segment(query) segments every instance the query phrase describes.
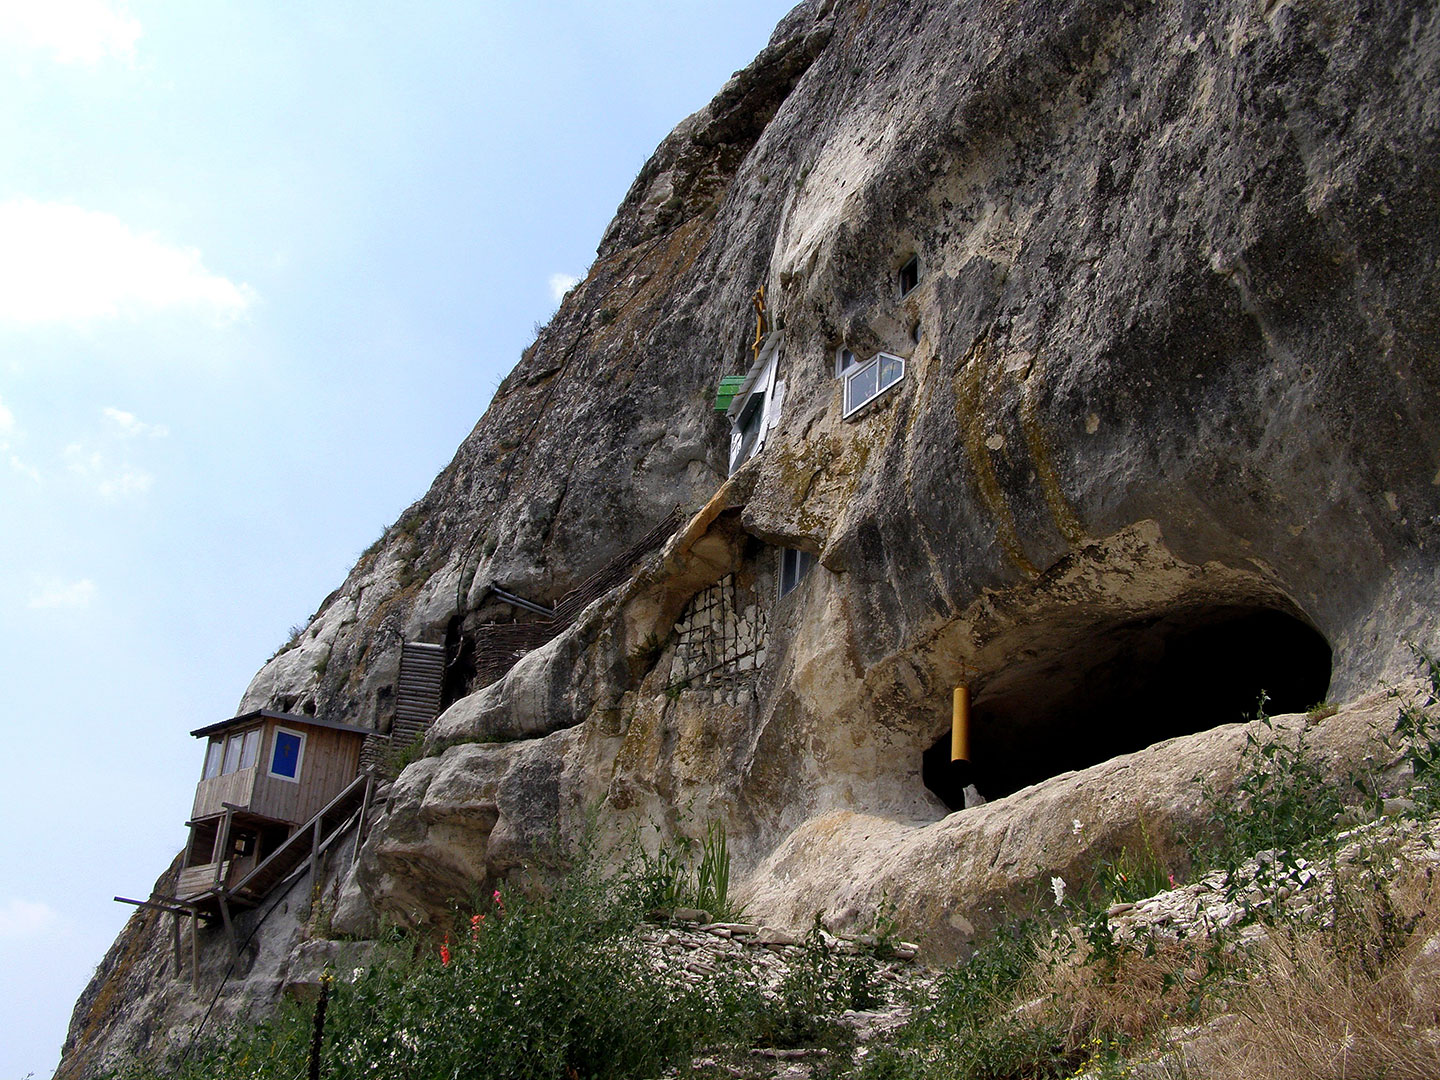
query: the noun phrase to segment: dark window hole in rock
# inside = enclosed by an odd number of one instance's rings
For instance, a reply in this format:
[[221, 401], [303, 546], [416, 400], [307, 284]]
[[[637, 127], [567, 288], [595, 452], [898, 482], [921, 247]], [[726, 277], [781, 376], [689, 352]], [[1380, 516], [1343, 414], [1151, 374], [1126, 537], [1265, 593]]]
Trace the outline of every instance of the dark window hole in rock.
[[[1251, 606], [1211, 606], [1186, 609], [1118, 625], [1071, 631], [1064, 642], [1002, 670], [979, 689], [972, 708], [970, 778], [984, 797], [993, 800], [1058, 774], [1081, 769], [1174, 737], [1253, 718], [1262, 691], [1269, 696], [1268, 713], [1300, 712], [1325, 699], [1331, 675], [1331, 649], [1320, 633], [1294, 614]], [[964, 808], [962, 781], [951, 767], [949, 730], [923, 754], [922, 777], [927, 787], [951, 810]]]

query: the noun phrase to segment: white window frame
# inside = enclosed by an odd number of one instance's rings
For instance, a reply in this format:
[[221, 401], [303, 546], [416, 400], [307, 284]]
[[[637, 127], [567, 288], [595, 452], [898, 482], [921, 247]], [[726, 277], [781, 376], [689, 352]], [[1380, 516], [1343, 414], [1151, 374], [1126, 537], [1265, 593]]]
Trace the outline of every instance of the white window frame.
[[[303, 764], [307, 741], [306, 734], [303, 732], [277, 726], [269, 748], [269, 760], [266, 765], [267, 775], [272, 778], [286, 782], [299, 783], [303, 772]], [[273, 771], [276, 744], [281, 733], [294, 736], [300, 740], [300, 744], [296, 762], [295, 775], [291, 777]]]
[[835, 374], [837, 378], [842, 378], [851, 370], [862, 363], [857, 354], [847, 347], [843, 345], [836, 350], [835, 357]]
[[[850, 417], [903, 381], [905, 374], [906, 361], [903, 357], [884, 352], [878, 352], [866, 361], [851, 366], [842, 377], [843, 389], [843, 402], [842, 419]], [[873, 370], [877, 389], [860, 400], [856, 400], [856, 387], [860, 379]], [[895, 362], [899, 367], [899, 373], [887, 384], [880, 386], [880, 374], [886, 360]]]

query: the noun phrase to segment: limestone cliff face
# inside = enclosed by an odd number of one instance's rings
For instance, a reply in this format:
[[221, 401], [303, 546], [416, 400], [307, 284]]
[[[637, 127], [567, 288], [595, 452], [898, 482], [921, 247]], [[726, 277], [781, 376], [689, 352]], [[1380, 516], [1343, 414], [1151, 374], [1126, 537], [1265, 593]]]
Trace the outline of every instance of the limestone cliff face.
[[[591, 813], [611, 837], [648, 821], [673, 834], [724, 820], [743, 893], [779, 919], [850, 918], [885, 894], [939, 951], [957, 951], [1010, 891], [1125, 834], [1141, 816], [1181, 823], [1195, 810], [1186, 785], [1200, 765], [1223, 780], [1236, 738], [1205, 730], [1240, 718], [1262, 688], [1291, 710], [1328, 697], [1355, 701], [1335, 754], [1358, 753], [1383, 708], [1360, 698], [1403, 671], [1406, 642], [1440, 646], [1440, 429], [1432, 420], [1440, 386], [1440, 12], [1419, 2], [1023, 0], [1008, 4], [808, 0], [784, 19], [763, 54], [666, 139], [628, 193], [592, 267], [514, 370], [448, 468], [323, 604], [300, 639], [260, 670], [241, 702], [388, 729], [402, 641], [448, 646], [447, 709], [395, 786], [340, 896], [335, 926], [360, 935], [384, 918], [419, 924], [443, 918], [451, 901], [536, 860]], [[485, 625], [528, 616], [498, 599], [491, 585], [549, 606], [680, 506], [689, 516], [668, 543], [496, 682], [484, 654]], [[765, 447], [729, 477], [730, 424], [713, 406], [717, 378], [749, 370], [756, 327], [750, 296], [762, 286], [778, 349]], [[930, 748], [948, 732], [950, 689], [963, 681], [974, 692], [976, 784], [999, 801], [965, 813]], [[848, 417], [836, 362], [838, 350], [903, 361], [903, 377]], [[80, 1004], [67, 1062], [145, 1042]], [[817, 557], [796, 589], [779, 597], [782, 548]], [[1136, 766], [1096, 763], [1174, 736]], [[1096, 827], [1069, 835], [1082, 811]]]

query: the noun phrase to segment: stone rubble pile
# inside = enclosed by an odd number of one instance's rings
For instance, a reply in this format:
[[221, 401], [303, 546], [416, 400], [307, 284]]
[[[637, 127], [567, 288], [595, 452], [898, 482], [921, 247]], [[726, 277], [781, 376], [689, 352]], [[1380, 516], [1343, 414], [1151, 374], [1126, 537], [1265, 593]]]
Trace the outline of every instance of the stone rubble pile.
[[[1248, 921], [1252, 916], [1310, 918], [1327, 909], [1333, 893], [1336, 872], [1373, 862], [1376, 856], [1383, 858], [1391, 871], [1403, 863], [1423, 868], [1440, 867], [1440, 820], [1417, 821], [1383, 816], [1379, 820], [1339, 833], [1334, 858], [1313, 861], [1278, 850], [1263, 851], [1241, 866], [1230, 881], [1223, 871], [1213, 871], [1196, 882], [1168, 890], [1133, 904], [1115, 904], [1108, 911], [1117, 939], [1127, 942], [1150, 934], [1178, 939], [1211, 934]], [[1252, 943], [1265, 935], [1264, 924], [1259, 922], [1243, 927], [1235, 941], [1238, 946]]]
[[[770, 994], [777, 990], [806, 947], [801, 938], [785, 930], [756, 923], [691, 921], [646, 924], [640, 935], [652, 952], [655, 973], [693, 984], [722, 979], [752, 983]], [[833, 1018], [853, 1031], [862, 1057], [866, 1042], [894, 1031], [909, 1018], [911, 993], [928, 987], [936, 975], [914, 963], [920, 949], [913, 943], [899, 941], [874, 960], [876, 991], [884, 1003], [874, 1010], [846, 1010]], [[823, 1048], [753, 1048], [751, 1068], [742, 1068], [710, 1057], [696, 1060], [693, 1070], [713, 1069], [729, 1075], [777, 1080], [804, 1080], [828, 1054]], [[842, 955], [855, 955], [875, 950], [874, 940], [837, 937], [823, 931], [820, 936], [826, 948]], [[676, 915], [704, 915], [698, 911], [676, 911]]]

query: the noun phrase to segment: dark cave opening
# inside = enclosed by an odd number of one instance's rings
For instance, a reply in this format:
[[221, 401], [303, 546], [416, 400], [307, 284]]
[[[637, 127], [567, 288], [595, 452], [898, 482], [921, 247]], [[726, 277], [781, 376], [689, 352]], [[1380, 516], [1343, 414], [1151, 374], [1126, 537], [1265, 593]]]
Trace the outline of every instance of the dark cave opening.
[[446, 661], [442, 685], [441, 711], [469, 692], [476, 676], [475, 641], [473, 634], [466, 630], [463, 615], [456, 614], [448, 620], [444, 644]]
[[1087, 767], [1171, 738], [1254, 717], [1262, 691], [1268, 696], [1267, 713], [1300, 712], [1325, 699], [1331, 675], [1331, 649], [1322, 635], [1296, 615], [1268, 608], [1212, 605], [1188, 608], [1113, 626], [1072, 631], [1061, 645], [1013, 663], [979, 687], [971, 710], [971, 776], [963, 782], [951, 767], [948, 729], [923, 755], [922, 776], [927, 787], [951, 810], [964, 808], [962, 783], [971, 781], [986, 799], [998, 798], [1057, 774]]

